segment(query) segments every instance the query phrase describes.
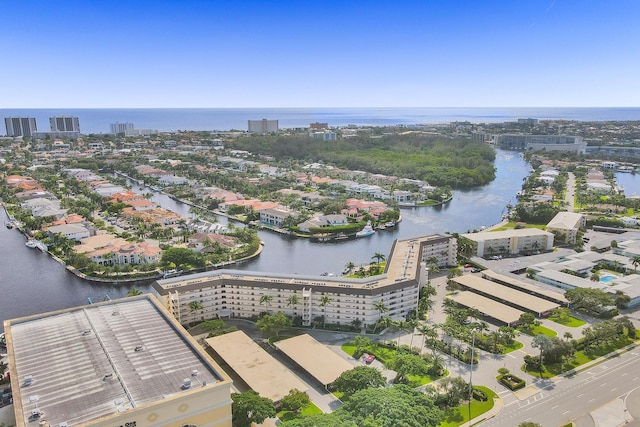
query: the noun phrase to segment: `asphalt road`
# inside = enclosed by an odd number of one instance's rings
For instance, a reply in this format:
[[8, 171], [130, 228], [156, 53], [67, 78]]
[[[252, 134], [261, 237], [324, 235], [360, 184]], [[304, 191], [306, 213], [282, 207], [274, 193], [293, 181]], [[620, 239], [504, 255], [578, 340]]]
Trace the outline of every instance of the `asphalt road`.
[[[539, 391], [525, 400], [519, 400], [510, 395], [505, 398], [503, 411], [495, 417], [480, 424], [484, 427], [513, 427], [524, 421], [530, 421], [538, 423], [545, 427], [562, 426], [571, 421], [578, 427], [592, 427], [597, 426], [590, 412], [597, 410], [600, 414], [599, 425], [603, 427], [613, 427], [621, 425], [640, 426], [640, 349], [636, 349], [605, 361], [570, 378], [561, 378], [554, 381], [550, 380], [538, 381], [534, 385]], [[626, 404], [619, 406], [615, 405], [617, 398]], [[635, 420], [626, 424], [625, 417], [628, 422], [632, 416]]]

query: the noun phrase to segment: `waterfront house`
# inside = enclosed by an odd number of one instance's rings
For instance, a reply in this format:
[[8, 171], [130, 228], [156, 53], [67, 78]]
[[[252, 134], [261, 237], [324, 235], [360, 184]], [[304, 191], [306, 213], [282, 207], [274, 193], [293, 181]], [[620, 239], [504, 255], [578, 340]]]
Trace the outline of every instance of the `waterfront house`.
[[66, 224], [62, 225], [57, 225], [49, 227], [46, 231], [48, 232], [50, 236], [55, 234], [59, 234], [68, 239], [79, 241], [84, 238], [90, 237], [91, 233], [89, 229], [85, 226], [80, 224]]

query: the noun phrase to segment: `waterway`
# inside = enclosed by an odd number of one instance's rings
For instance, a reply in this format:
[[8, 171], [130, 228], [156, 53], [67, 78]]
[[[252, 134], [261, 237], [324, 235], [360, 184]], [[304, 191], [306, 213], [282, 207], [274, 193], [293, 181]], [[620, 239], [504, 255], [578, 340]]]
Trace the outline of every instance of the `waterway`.
[[618, 184], [624, 187], [624, 193], [626, 197], [635, 197], [640, 196], [640, 174], [636, 173], [622, 173], [618, 172], [615, 176]]
[[[374, 253], [388, 254], [394, 240], [444, 232], [464, 232], [497, 223], [506, 211], [506, 204], [515, 204], [515, 196], [529, 172], [529, 167], [516, 152], [498, 150], [496, 158], [496, 179], [485, 187], [464, 191], [455, 191], [453, 199], [443, 206], [401, 209], [403, 221], [395, 229], [378, 231], [374, 235], [360, 239], [329, 243], [315, 243], [305, 239], [296, 239], [261, 230], [258, 235], [265, 244], [265, 249], [259, 257], [236, 267], [244, 270], [299, 274], [320, 274], [324, 272], [339, 275], [346, 263], [367, 264], [372, 261]], [[95, 302], [104, 300], [107, 296], [112, 299], [125, 296], [129, 287], [90, 284], [73, 276], [54, 260], [38, 251], [24, 247], [24, 237], [15, 229], [9, 230], [2, 226], [0, 230], [0, 321], [17, 317], [86, 304], [89, 297]], [[156, 192], [151, 199], [164, 207], [185, 216], [189, 216], [189, 207], [162, 194]], [[148, 194], [151, 189], [134, 186], [134, 190]], [[6, 218], [3, 210], [0, 218], [2, 225]], [[140, 287], [143, 292], [149, 287]], [[220, 218], [224, 224], [227, 218]]]

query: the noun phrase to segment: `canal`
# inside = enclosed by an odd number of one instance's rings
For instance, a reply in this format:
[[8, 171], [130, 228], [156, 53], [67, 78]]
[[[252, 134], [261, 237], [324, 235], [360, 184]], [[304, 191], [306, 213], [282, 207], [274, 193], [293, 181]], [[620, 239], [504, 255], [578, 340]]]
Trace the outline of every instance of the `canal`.
[[[455, 191], [453, 199], [444, 206], [401, 209], [403, 221], [395, 229], [378, 231], [374, 235], [360, 239], [330, 243], [313, 243], [308, 240], [291, 238], [266, 231], [259, 231], [260, 238], [265, 244], [264, 252], [257, 258], [236, 267], [239, 269], [255, 271], [302, 274], [316, 274], [327, 273], [340, 274], [346, 263], [367, 264], [373, 260], [372, 256], [376, 253], [388, 254], [394, 240], [444, 232], [464, 232], [497, 223], [506, 211], [506, 204], [515, 204], [515, 196], [529, 172], [529, 167], [521, 158], [519, 153], [498, 150], [496, 158], [496, 179], [486, 186], [471, 190]], [[25, 239], [18, 231], [6, 229], [3, 225], [0, 230], [0, 321], [7, 319], [86, 304], [89, 297], [95, 302], [109, 298], [113, 299], [125, 296], [129, 288], [124, 286], [90, 284], [79, 279], [69, 273], [53, 259], [38, 251], [24, 246]], [[162, 194], [156, 192], [151, 200], [184, 216], [189, 216], [189, 207]], [[151, 190], [134, 186], [134, 190], [148, 194]], [[6, 218], [2, 210], [2, 225]], [[221, 218], [221, 222], [226, 223], [226, 218]], [[144, 292], [149, 287], [141, 287]]]

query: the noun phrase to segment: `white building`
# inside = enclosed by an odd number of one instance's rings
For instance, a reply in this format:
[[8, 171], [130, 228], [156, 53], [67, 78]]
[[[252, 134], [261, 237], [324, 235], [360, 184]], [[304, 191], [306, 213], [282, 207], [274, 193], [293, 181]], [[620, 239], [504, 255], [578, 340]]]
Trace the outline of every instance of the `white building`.
[[[152, 285], [154, 291], [169, 310], [183, 324], [219, 316], [252, 317], [264, 311], [275, 312], [281, 311], [290, 316], [301, 316], [303, 325], [310, 325], [314, 318], [324, 316], [327, 323], [349, 324], [356, 321], [366, 325], [374, 325], [382, 314], [374, 306], [380, 300], [388, 310], [385, 314], [396, 320], [405, 319], [409, 312], [417, 307], [419, 288], [427, 282], [426, 260], [433, 256], [439, 257], [441, 265], [455, 265], [456, 240], [453, 236], [436, 234], [418, 238], [395, 241], [391, 250], [384, 273], [377, 276], [359, 279], [320, 276], [279, 274], [230, 270], [220, 270], [158, 281]], [[194, 313], [189, 307], [189, 302], [200, 301], [204, 309]], [[261, 296], [271, 296], [270, 304], [260, 304]], [[292, 306], [288, 301], [294, 294], [298, 299], [298, 303]], [[323, 297], [330, 297], [330, 304], [322, 305]]]
[[47, 231], [52, 235], [55, 234], [59, 234], [68, 239], [79, 241], [84, 238], [90, 237], [90, 230], [84, 226], [80, 224], [66, 224], [62, 225], [54, 226], [49, 227]]
[[278, 120], [271, 120], [264, 119], [260, 120], [248, 120], [248, 133], [277, 133], [279, 129]]
[[580, 213], [568, 212], [559, 212], [547, 225], [547, 231], [551, 232], [555, 234], [559, 242], [563, 242], [569, 244], [574, 244], [576, 243], [578, 231], [586, 228], [586, 216]]
[[58, 117], [52, 117], [49, 119], [51, 132], [80, 132], [79, 121], [78, 117], [66, 116], [62, 116]]
[[515, 254], [522, 252], [541, 250], [549, 251], [553, 249], [554, 237], [552, 233], [535, 228], [518, 229], [499, 231], [490, 231], [475, 233], [465, 233], [460, 236], [471, 241], [473, 247], [474, 255], [481, 257], [488, 255], [504, 253]]

